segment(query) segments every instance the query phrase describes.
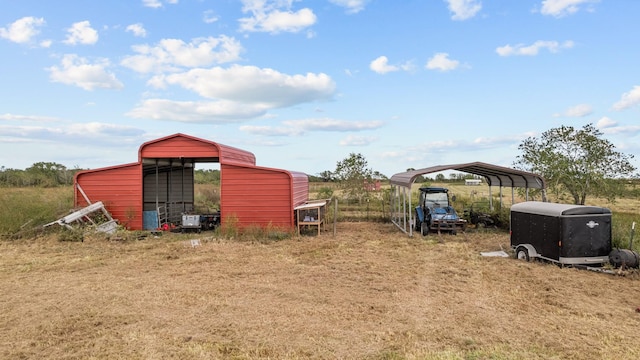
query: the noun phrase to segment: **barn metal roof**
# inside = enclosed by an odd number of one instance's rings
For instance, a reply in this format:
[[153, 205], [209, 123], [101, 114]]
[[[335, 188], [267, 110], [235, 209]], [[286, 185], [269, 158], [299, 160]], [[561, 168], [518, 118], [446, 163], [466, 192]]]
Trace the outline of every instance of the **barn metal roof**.
[[410, 188], [417, 177], [426, 174], [449, 170], [456, 170], [480, 176], [484, 178], [489, 186], [516, 187], [535, 189], [543, 189], [546, 187], [544, 179], [539, 175], [532, 173], [505, 167], [479, 162], [447, 165], [439, 165], [426, 168], [399, 173], [392, 176], [390, 180], [391, 184]]

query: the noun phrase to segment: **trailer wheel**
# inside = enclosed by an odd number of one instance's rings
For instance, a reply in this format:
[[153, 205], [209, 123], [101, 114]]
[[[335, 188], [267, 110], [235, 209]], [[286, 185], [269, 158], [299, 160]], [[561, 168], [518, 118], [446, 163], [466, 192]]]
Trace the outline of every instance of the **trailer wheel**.
[[528, 250], [525, 247], [521, 246], [519, 247], [517, 247], [516, 250], [515, 255], [516, 253], [516, 259], [521, 260], [528, 261], [526, 262], [530, 261], [530, 258]]

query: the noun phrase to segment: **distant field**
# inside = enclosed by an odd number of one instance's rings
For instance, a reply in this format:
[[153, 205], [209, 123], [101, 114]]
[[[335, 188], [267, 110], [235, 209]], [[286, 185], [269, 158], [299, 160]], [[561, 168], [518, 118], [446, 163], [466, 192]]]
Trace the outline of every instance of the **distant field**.
[[[84, 242], [59, 242], [54, 236], [0, 242], [0, 358], [9, 359], [301, 359], [640, 359], [637, 331], [640, 326], [640, 274], [627, 271], [618, 276], [503, 258], [482, 257], [479, 252], [509, 249], [507, 232], [469, 232], [455, 236], [448, 235], [410, 238], [388, 223], [339, 222], [335, 238], [332, 231], [268, 243], [219, 239], [207, 233], [188, 235], [172, 234], [135, 241], [111, 241], [102, 237], [86, 237]], [[194, 239], [199, 239], [199, 246], [191, 246]]]

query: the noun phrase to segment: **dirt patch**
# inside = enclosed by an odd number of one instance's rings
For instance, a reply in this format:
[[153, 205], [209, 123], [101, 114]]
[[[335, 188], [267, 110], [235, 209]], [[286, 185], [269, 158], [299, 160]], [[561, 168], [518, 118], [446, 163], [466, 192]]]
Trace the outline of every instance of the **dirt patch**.
[[[49, 238], [0, 243], [0, 358], [169, 358], [192, 359], [220, 358], [411, 359], [415, 358], [570, 359], [640, 359], [640, 346], [636, 334], [640, 324], [640, 284], [636, 273], [616, 276], [511, 259], [482, 257], [479, 252], [508, 249], [508, 234], [487, 232], [409, 238], [390, 224], [360, 223], [339, 223], [336, 238], [329, 232], [264, 244], [215, 239], [207, 234], [165, 236], [138, 241], [114, 242], [101, 239], [87, 239], [82, 243], [62, 243]], [[190, 240], [198, 238], [201, 245], [193, 246]]]

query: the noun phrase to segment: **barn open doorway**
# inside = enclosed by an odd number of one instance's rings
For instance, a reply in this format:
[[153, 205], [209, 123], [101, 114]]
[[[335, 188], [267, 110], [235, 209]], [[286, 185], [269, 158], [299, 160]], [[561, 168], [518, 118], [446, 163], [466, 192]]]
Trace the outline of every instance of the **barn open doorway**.
[[206, 214], [219, 212], [221, 206], [220, 202], [221, 186], [221, 167], [219, 163], [206, 163], [198, 162], [195, 164], [194, 175], [194, 212], [199, 213]]
[[[182, 224], [184, 214], [208, 213], [219, 210], [219, 184], [220, 166], [217, 158], [144, 158], [143, 163], [143, 229], [156, 229], [166, 224], [177, 226]], [[218, 183], [198, 184], [198, 190], [196, 190], [196, 179], [202, 183], [203, 174], [212, 178], [217, 175]], [[210, 198], [217, 194], [217, 203], [212, 199], [205, 201], [203, 193], [208, 193]]]

